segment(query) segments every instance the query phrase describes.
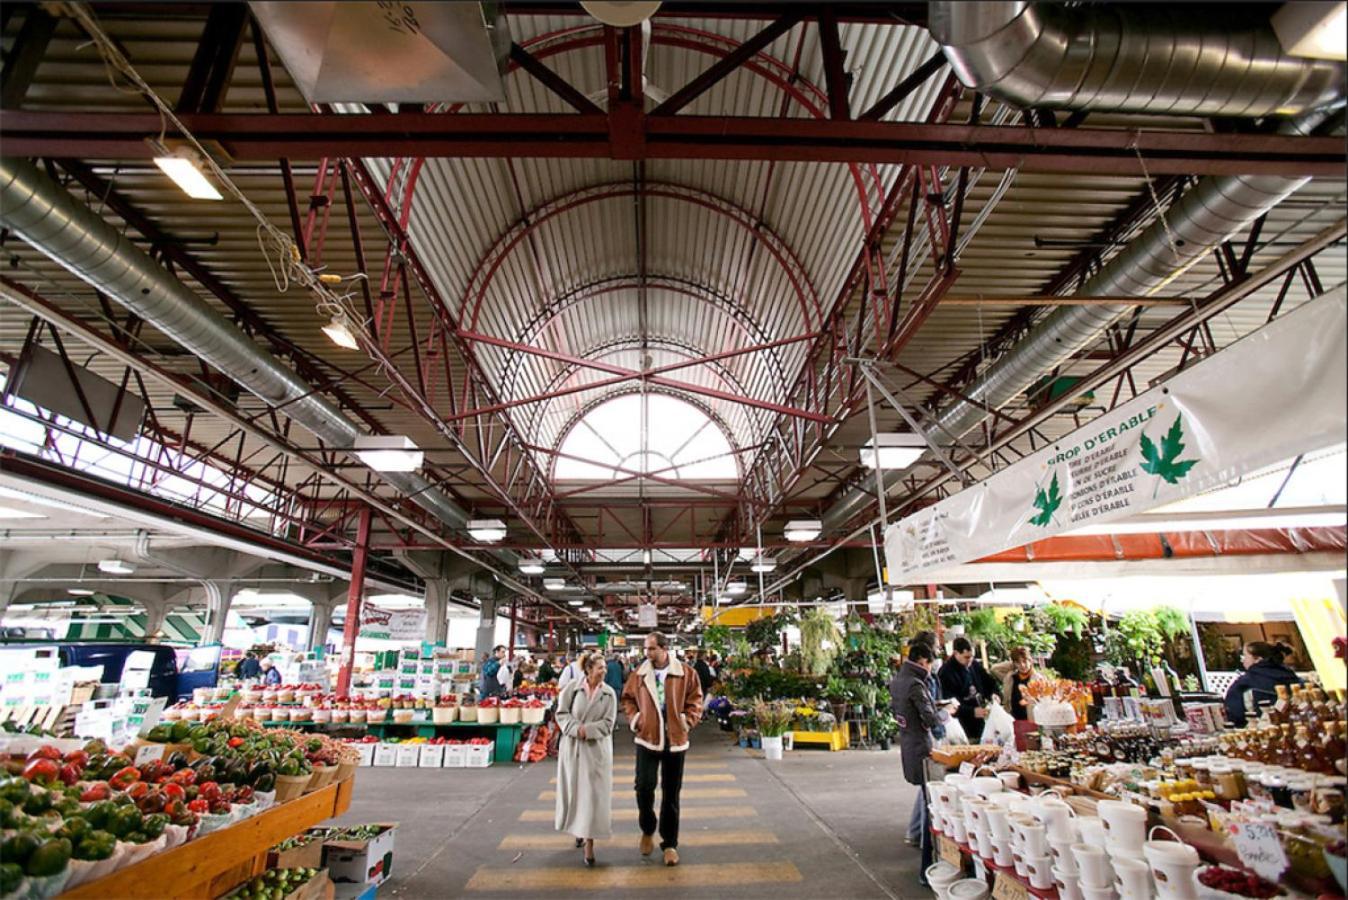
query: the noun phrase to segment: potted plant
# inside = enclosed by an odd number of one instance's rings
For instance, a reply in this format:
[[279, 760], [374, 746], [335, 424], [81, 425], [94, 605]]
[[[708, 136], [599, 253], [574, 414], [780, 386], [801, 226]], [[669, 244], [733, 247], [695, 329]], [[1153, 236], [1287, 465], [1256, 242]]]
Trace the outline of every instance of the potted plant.
[[871, 734], [876, 740], [880, 750], [885, 751], [890, 749], [891, 742], [898, 729], [897, 719], [886, 709], [879, 709], [871, 720]]
[[843, 678], [836, 676], [829, 676], [825, 686], [824, 693], [832, 708], [833, 715], [837, 721], [845, 720], [847, 703], [853, 699], [848, 682]]
[[765, 701], [760, 699], [755, 701], [753, 709], [754, 716], [766, 759], [771, 760], [781, 760], [783, 751], [783, 737], [790, 729], [795, 709], [788, 701]]
[[800, 651], [801, 670], [805, 675], [822, 676], [829, 670], [842, 642], [842, 637], [832, 616], [824, 608], [817, 607], [804, 615], [800, 621]]

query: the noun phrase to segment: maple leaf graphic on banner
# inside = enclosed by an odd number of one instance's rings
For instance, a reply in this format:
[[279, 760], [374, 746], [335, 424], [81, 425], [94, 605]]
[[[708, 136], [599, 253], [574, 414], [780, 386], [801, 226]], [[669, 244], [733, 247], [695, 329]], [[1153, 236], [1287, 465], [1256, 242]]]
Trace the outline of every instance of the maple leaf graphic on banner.
[[[1172, 485], [1176, 484], [1200, 461], [1196, 459], [1183, 460], [1179, 459], [1185, 448], [1183, 438], [1182, 415], [1177, 415], [1176, 419], [1161, 441], [1159, 447], [1145, 434], [1141, 435], [1140, 446], [1143, 460], [1140, 464], [1141, 470], [1157, 476]], [[1153, 496], [1159, 488], [1158, 480]]]
[[1042, 487], [1038, 488], [1032, 505], [1041, 512], [1029, 519], [1030, 523], [1041, 527], [1047, 527], [1052, 520], [1054, 514], [1061, 505], [1063, 499], [1060, 493], [1059, 481], [1055, 470], [1047, 493]]

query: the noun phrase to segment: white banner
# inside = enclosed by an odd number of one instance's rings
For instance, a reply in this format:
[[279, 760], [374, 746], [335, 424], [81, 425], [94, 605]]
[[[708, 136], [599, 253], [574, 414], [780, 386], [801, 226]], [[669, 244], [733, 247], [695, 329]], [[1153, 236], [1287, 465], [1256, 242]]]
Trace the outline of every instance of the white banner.
[[358, 637], [400, 641], [421, 641], [425, 636], [425, 611], [416, 609], [408, 610], [387, 610], [368, 604], [362, 605], [360, 626]]
[[1123, 518], [1217, 487], [1267, 465], [1348, 440], [1348, 319], [1343, 289], [1309, 302], [1056, 442], [980, 483], [889, 526], [884, 538], [890, 584], [911, 584], [923, 574], [1084, 527]]

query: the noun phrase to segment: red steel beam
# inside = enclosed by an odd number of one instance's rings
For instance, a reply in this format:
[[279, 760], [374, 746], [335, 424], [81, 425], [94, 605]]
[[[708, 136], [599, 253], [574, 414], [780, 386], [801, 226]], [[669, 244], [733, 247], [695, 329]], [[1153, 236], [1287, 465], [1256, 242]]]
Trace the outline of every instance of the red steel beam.
[[[1046, 172], [1141, 175], [1150, 174], [1341, 176], [1347, 155], [1341, 138], [1087, 128], [1040, 129], [1012, 126], [742, 117], [646, 116], [622, 125], [641, 128], [640, 141], [623, 134], [622, 149], [640, 159], [726, 159], [968, 166]], [[609, 117], [590, 114], [445, 114], [420, 112], [395, 115], [345, 115], [314, 113], [184, 113], [183, 122], [199, 139], [220, 141], [237, 160], [318, 159], [328, 156], [365, 157], [479, 157], [614, 158]], [[143, 138], [160, 130], [159, 117], [152, 113], [120, 113], [0, 110], [0, 132], [5, 133], [6, 153], [21, 156], [146, 159], [154, 153]]]

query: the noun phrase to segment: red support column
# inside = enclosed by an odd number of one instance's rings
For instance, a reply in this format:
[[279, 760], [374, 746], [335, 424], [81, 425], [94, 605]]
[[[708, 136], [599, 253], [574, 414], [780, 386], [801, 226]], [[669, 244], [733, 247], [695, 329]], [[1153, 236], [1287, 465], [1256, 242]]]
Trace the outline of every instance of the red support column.
[[348, 594], [346, 618], [344, 625], [342, 659], [339, 671], [337, 690], [338, 696], [349, 696], [356, 640], [359, 631], [364, 580], [369, 542], [371, 511], [369, 505], [361, 507], [356, 545], [353, 554], [350, 584]]
[[517, 611], [518, 597], [512, 597], [511, 603], [510, 626], [509, 636], [508, 657], [513, 657], [515, 651], [517, 623]]

